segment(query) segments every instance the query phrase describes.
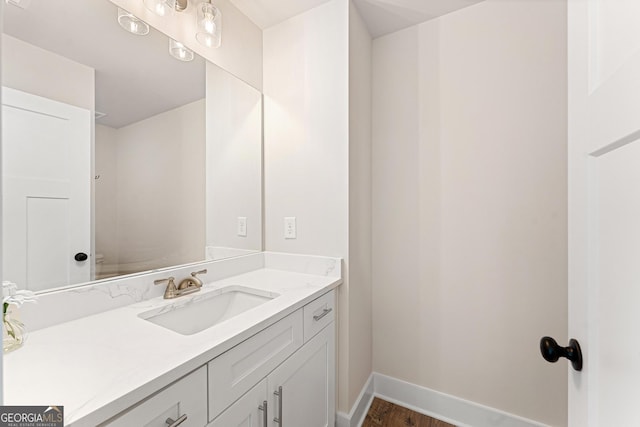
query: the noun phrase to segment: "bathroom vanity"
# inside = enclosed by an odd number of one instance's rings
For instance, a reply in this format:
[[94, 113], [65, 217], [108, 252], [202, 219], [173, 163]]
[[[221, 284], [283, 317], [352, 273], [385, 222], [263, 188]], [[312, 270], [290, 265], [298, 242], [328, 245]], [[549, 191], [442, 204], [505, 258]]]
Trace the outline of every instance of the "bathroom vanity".
[[[151, 283], [164, 275], [183, 276], [189, 267], [143, 275], [95, 286], [93, 291], [67, 290], [42, 298], [41, 305], [56, 304], [67, 296], [69, 301], [92, 300], [98, 298], [120, 299], [114, 291], [145, 286], [137, 295], [152, 294], [146, 299], [34, 331], [24, 347], [5, 356], [5, 405], [63, 405], [66, 425], [81, 426], [166, 426], [170, 425], [227, 427], [242, 426], [333, 426], [335, 418], [335, 346], [336, 288], [341, 282], [340, 259], [261, 253], [235, 259], [198, 264], [208, 269], [202, 291], [168, 300], [162, 297], [163, 287]], [[214, 325], [200, 324], [194, 329], [181, 324], [201, 321], [210, 312]], [[216, 275], [232, 275], [216, 281]], [[70, 305], [59, 310], [73, 310]]]

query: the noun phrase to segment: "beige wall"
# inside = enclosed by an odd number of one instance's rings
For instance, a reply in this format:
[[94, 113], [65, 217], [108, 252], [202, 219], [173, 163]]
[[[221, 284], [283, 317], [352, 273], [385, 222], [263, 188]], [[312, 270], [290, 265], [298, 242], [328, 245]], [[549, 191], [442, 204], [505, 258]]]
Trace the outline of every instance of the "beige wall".
[[38, 47], [24, 42], [8, 35], [2, 33], [2, 85], [93, 111], [95, 103], [95, 82], [94, 69]]
[[[204, 259], [205, 235], [205, 100], [203, 99], [116, 130], [96, 128], [96, 155], [107, 154], [116, 165], [108, 164], [106, 159], [96, 159], [96, 168], [104, 183], [96, 183], [96, 227], [107, 226], [117, 231], [117, 244], [112, 237], [104, 242], [98, 238], [109, 232], [96, 228], [96, 253], [102, 253], [111, 260], [117, 255], [117, 267], [104, 265], [104, 270], [123, 274]], [[116, 214], [115, 225], [113, 218], [104, 217], [105, 211], [100, 212], [101, 206], [110, 202], [109, 212]], [[117, 196], [108, 201], [106, 191], [113, 191]], [[115, 138], [116, 148], [107, 148], [104, 144], [112, 144]]]
[[[264, 31], [265, 236], [267, 250], [343, 257], [345, 261], [345, 281], [338, 291], [338, 411], [348, 412], [371, 371], [371, 333], [368, 241], [368, 150], [367, 83], [350, 88], [349, 61], [349, 1], [333, 0]], [[355, 21], [353, 46], [366, 49], [354, 60], [353, 66], [365, 72], [367, 67], [367, 40], [361, 22]], [[284, 217], [297, 217], [297, 240], [284, 240]], [[359, 126], [350, 129], [349, 118], [363, 119]], [[351, 150], [349, 144], [352, 137], [358, 142]], [[361, 214], [364, 222], [357, 223]]]
[[372, 39], [357, 9], [349, 1], [349, 189], [349, 327], [348, 396], [346, 410], [350, 410], [372, 372], [372, 328], [371, 245], [371, 78], [371, 59]]
[[552, 335], [565, 343], [567, 319], [566, 164], [566, 1], [545, 2], [488, 0], [477, 5], [373, 41], [373, 259], [374, 371], [552, 425], [566, 425], [566, 364], [549, 365], [539, 356], [538, 341], [544, 335]]
[[[260, 92], [213, 64], [207, 62], [206, 107], [206, 172], [207, 176], [206, 193], [206, 246], [210, 246], [258, 251], [262, 250], [262, 100]], [[247, 221], [246, 237], [238, 236], [237, 229], [238, 217], [245, 217]]]

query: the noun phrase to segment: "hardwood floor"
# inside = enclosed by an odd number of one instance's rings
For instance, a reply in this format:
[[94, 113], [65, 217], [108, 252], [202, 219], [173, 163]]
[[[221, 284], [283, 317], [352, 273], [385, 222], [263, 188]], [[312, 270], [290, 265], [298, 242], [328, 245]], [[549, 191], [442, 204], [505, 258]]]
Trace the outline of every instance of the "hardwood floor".
[[456, 427], [451, 424], [429, 417], [408, 409], [383, 400], [378, 398], [374, 398], [366, 417], [362, 427]]

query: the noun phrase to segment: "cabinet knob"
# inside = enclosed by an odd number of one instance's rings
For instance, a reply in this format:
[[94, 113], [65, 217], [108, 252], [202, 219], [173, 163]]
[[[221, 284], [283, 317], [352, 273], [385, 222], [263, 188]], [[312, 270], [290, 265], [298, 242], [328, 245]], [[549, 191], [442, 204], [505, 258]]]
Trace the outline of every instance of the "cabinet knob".
[[181, 415], [178, 419], [174, 420], [171, 418], [167, 418], [166, 421], [165, 421], [168, 426], [169, 427], [176, 427], [183, 423], [183, 422], [187, 420], [187, 414]]

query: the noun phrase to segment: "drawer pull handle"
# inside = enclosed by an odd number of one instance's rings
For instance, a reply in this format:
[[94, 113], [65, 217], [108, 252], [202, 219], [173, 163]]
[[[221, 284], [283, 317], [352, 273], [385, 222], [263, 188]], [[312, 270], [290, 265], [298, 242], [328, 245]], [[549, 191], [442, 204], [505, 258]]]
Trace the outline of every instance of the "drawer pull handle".
[[264, 403], [257, 408], [262, 411], [263, 411], [263, 427], [268, 427], [268, 421], [267, 406], [267, 402], [266, 400], [262, 402]]
[[313, 316], [314, 321], [318, 321], [320, 320], [327, 315], [332, 311], [332, 308], [325, 308], [321, 314]]
[[183, 422], [187, 420], [187, 414], [185, 414], [181, 416], [176, 420], [171, 419], [173, 418], [167, 418], [166, 421], [165, 421], [168, 426], [169, 427], [176, 427], [183, 423]]
[[274, 391], [274, 395], [278, 397], [278, 413], [279, 417], [274, 417], [273, 421], [278, 424], [282, 427], [282, 413], [283, 401], [282, 386], [279, 386], [278, 391]]

